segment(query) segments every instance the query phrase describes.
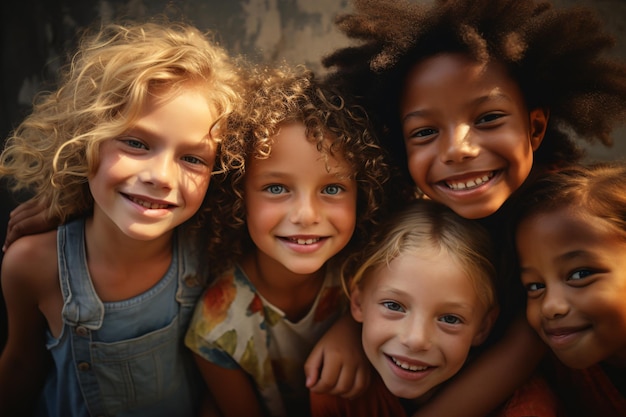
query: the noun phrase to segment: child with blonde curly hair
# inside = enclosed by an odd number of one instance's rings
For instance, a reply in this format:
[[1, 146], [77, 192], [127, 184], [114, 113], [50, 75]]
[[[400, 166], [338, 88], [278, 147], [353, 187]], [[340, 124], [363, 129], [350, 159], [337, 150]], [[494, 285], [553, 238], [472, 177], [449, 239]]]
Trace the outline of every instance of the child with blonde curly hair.
[[242, 79], [234, 61], [204, 33], [187, 24], [167, 23], [110, 24], [84, 37], [57, 90], [41, 96], [30, 114], [11, 135], [1, 156], [0, 173], [17, 189], [26, 189], [33, 193], [35, 202], [46, 205], [49, 216], [65, 223], [55, 230], [21, 237], [6, 249], [2, 266], [2, 289], [8, 312], [9, 338], [0, 358], [0, 415], [39, 415], [64, 417], [98, 415], [151, 416], [195, 416], [199, 412], [201, 380], [182, 341], [196, 301], [203, 289], [204, 273], [199, 266], [194, 216], [203, 205], [216, 155], [219, 131], [213, 127], [241, 100]]
[[[260, 70], [246, 98], [246, 104], [228, 117], [226, 130], [231, 134], [222, 144], [222, 162], [232, 169], [214, 179], [208, 214], [212, 238], [209, 248], [211, 270], [217, 277], [199, 301], [185, 341], [194, 354], [205, 380], [223, 416], [305, 416], [309, 414], [309, 389], [343, 393], [349, 397], [366, 385], [369, 377], [369, 368], [359, 346], [358, 326], [345, 315], [346, 300], [341, 285], [338, 266], [346, 254], [357, 249], [371, 227], [383, 214], [385, 184], [390, 176], [384, 153], [370, 131], [368, 118], [361, 108], [352, 105], [334, 91], [317, 81], [311, 72], [301, 68], [282, 67], [272, 70]], [[350, 333], [349, 355], [342, 357], [339, 366], [329, 367], [335, 353], [313, 347], [321, 336], [334, 338], [337, 332]]]

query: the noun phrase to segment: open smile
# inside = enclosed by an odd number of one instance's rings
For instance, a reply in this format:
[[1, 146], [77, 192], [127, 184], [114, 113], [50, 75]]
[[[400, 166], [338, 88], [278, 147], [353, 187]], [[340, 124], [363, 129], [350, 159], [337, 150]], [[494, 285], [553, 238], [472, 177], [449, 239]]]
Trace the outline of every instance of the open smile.
[[387, 355], [388, 357], [391, 361], [393, 363], [398, 367], [405, 371], [414, 372], [421, 372], [431, 368], [430, 366], [426, 365], [422, 365], [412, 364], [408, 362], [400, 360], [392, 356]]
[[301, 238], [284, 238], [287, 240], [292, 243], [295, 243], [299, 245], [311, 245], [318, 242], [323, 238], [309, 238], [305, 239]]
[[442, 181], [448, 188], [452, 190], [459, 191], [470, 190], [478, 187], [490, 181], [495, 175], [497, 171], [491, 171], [474, 177], [462, 180], [448, 180]]
[[169, 208], [174, 207], [173, 205], [169, 204], [158, 203], [142, 199], [129, 195], [124, 194], [125, 197], [132, 202], [145, 208], [150, 209], [165, 209]]

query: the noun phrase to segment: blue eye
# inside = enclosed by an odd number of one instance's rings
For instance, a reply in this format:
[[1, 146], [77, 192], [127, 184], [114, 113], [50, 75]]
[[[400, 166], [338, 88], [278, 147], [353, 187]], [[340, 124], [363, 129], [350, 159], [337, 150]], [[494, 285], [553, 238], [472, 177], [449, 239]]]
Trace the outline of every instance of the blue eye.
[[440, 318], [440, 322], [441, 321], [448, 324], [457, 324], [461, 323], [461, 321], [458, 317], [451, 315], [445, 315]]
[[270, 185], [265, 188], [270, 194], [280, 194], [284, 192], [285, 192], [285, 187], [281, 185], [275, 185]]
[[325, 194], [334, 195], [339, 194], [343, 189], [343, 188], [337, 185], [329, 185], [324, 188], [324, 192]]
[[119, 139], [130, 147], [138, 149], [148, 149], [147, 145], [146, 145], [142, 142], [139, 140], [132, 138], [121, 138], [123, 139]]
[[404, 308], [398, 303], [393, 301], [385, 301], [381, 303], [386, 309], [397, 312], [404, 312]]
[[197, 164], [204, 164], [204, 161], [201, 159], [197, 157], [193, 156], [184, 156], [182, 159], [186, 162], [196, 165]]

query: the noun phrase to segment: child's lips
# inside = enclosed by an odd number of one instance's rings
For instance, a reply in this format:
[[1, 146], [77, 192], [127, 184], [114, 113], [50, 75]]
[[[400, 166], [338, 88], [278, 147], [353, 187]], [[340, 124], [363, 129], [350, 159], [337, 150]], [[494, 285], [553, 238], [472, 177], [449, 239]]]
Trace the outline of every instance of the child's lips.
[[552, 347], [557, 349], [566, 347], [575, 340], [578, 339], [581, 333], [587, 330], [592, 326], [589, 325], [582, 325], [578, 326], [554, 327], [544, 327], [543, 330], [547, 343]]

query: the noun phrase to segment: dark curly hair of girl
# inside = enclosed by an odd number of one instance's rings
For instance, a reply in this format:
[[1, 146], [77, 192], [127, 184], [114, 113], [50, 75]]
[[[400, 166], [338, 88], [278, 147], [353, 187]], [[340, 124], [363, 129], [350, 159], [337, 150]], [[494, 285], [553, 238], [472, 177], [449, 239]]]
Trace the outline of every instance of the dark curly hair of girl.
[[253, 158], [266, 159], [271, 153], [273, 140], [282, 125], [295, 122], [303, 123], [308, 139], [315, 144], [322, 156], [339, 155], [350, 165], [358, 186], [357, 201], [357, 227], [348, 248], [365, 241], [371, 227], [380, 221], [388, 205], [385, 200], [391, 177], [391, 172], [385, 151], [380, 147], [372, 129], [367, 115], [361, 107], [352, 105], [336, 91], [320, 82], [311, 72], [303, 67], [290, 67], [285, 65], [274, 69], [258, 68], [249, 83], [248, 94], [244, 99], [243, 104], [228, 117], [218, 159], [222, 171], [214, 175], [209, 192], [209, 261], [212, 277], [232, 266], [242, 255], [254, 247], [247, 230], [245, 215], [244, 184], [247, 162]]
[[335, 23], [350, 38], [359, 42], [354, 45], [341, 48], [323, 59], [323, 63], [329, 70], [329, 82], [337, 83], [359, 98], [380, 131], [379, 135], [390, 142], [385, 144], [400, 162], [404, 162], [404, 148], [399, 126], [397, 104], [406, 72], [418, 62], [439, 53], [466, 53], [480, 63], [499, 61], [506, 65], [512, 77], [518, 82], [529, 109], [544, 108], [550, 111], [550, 119], [542, 145], [535, 153], [535, 163], [558, 166], [578, 159], [584, 155], [576, 143], [581, 137], [591, 143], [598, 141], [607, 146], [613, 144], [610, 135], [616, 122], [623, 122], [626, 112], [626, 65], [606, 53], [614, 44], [614, 38], [604, 31], [600, 20], [589, 10], [581, 8], [556, 9], [549, 2], [530, 0], [438, 0], [418, 3], [404, 0], [353, 0], [354, 13], [339, 16]]

